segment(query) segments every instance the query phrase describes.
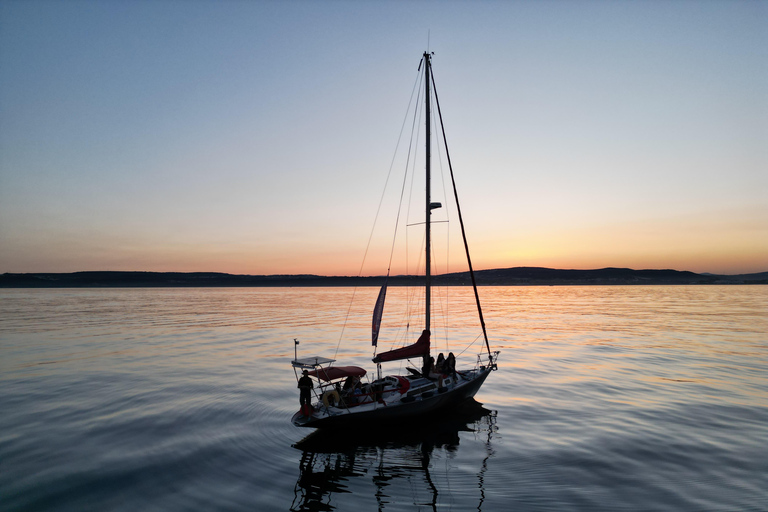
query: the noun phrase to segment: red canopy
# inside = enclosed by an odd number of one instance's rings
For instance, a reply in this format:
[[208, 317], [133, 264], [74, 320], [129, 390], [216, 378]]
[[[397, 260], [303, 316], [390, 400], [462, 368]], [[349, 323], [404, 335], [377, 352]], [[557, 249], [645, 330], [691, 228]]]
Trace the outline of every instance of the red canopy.
[[428, 355], [430, 351], [430, 333], [428, 330], [424, 330], [416, 343], [405, 347], [388, 351], [377, 355], [372, 361], [375, 363], [400, 360], [420, 356]]
[[344, 366], [340, 367], [321, 368], [307, 373], [309, 376], [316, 377], [322, 380], [328, 381], [353, 376], [361, 377], [366, 374], [366, 370], [362, 368], [354, 366]]

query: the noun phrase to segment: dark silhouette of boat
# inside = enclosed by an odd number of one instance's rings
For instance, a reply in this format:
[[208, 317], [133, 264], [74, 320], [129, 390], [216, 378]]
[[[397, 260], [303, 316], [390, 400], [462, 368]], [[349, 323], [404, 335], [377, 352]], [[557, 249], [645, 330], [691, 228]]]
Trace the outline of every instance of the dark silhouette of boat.
[[[445, 358], [440, 354], [436, 363], [431, 355], [430, 309], [432, 280], [431, 269], [431, 211], [442, 207], [441, 203], [432, 201], [430, 192], [431, 110], [433, 93], [441, 126], [442, 118], [432, 73], [431, 53], [424, 52], [420, 66], [424, 71], [424, 107], [426, 122], [426, 165], [425, 230], [424, 327], [417, 341], [404, 347], [377, 354], [372, 360], [377, 366], [377, 378], [371, 382], [363, 384], [362, 379], [367, 373], [365, 369], [355, 366], [334, 366], [335, 359], [320, 357], [299, 358], [297, 353], [292, 363], [300, 386], [307, 388], [310, 381], [316, 398], [316, 403], [304, 405], [292, 418], [294, 425], [304, 427], [340, 428], [433, 414], [454, 407], [475, 396], [491, 372], [497, 369], [498, 351], [491, 351], [481, 307], [467, 242], [447, 145], [446, 152], [461, 230], [480, 323], [487, 353], [479, 355], [473, 367], [457, 368], [453, 352]], [[372, 344], [376, 347], [387, 288], [385, 281], [374, 307], [372, 326]], [[383, 375], [382, 364], [402, 360], [419, 361], [418, 367], [408, 367], [405, 375]], [[299, 379], [299, 371], [310, 380]]]

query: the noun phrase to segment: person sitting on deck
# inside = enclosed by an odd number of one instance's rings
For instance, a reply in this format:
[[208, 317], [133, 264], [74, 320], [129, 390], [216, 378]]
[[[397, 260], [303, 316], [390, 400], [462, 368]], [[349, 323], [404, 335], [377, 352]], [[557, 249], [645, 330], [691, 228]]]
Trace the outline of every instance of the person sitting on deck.
[[424, 355], [423, 358], [423, 363], [421, 371], [421, 375], [426, 378], [428, 376], [430, 368], [431, 368], [431, 357], [428, 356], [430, 355]]
[[445, 374], [455, 376], [456, 372], [455, 367], [455, 355], [451, 351], [445, 361], [445, 365], [444, 372]]
[[432, 376], [435, 372], [435, 362], [434, 357], [424, 356], [424, 365], [422, 369], [422, 375], [426, 378], [432, 379]]
[[353, 395], [351, 402], [352, 403], [360, 403], [360, 402], [362, 398], [362, 391], [360, 381], [359, 383], [359, 379], [354, 388]]
[[430, 356], [430, 370], [426, 376], [431, 380], [438, 380], [438, 386], [442, 388], [442, 379], [443, 375], [437, 368], [434, 362], [434, 358]]
[[348, 393], [352, 391], [359, 382], [361, 378], [351, 375], [349, 375], [345, 380], [342, 389], [344, 393]]
[[445, 373], [444, 364], [445, 366], [445, 359], [443, 353], [439, 353], [437, 360], [435, 364], [435, 369], [436, 373], [441, 374]]

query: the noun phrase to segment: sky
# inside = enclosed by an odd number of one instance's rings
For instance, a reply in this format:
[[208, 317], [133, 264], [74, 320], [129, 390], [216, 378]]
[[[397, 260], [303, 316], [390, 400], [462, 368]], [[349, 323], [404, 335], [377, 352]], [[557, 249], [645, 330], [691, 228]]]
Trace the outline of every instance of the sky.
[[[730, 274], [768, 271], [768, 2], [756, 1], [489, 1], [485, 2], [165, 0], [67, 1], [0, 1], [0, 272], [57, 272], [119, 270], [268, 274], [379, 275], [383, 269], [361, 265], [423, 52], [434, 52], [433, 64], [475, 269], [533, 266], [586, 269], [607, 267], [660, 268]], [[462, 269], [448, 262], [445, 271]], [[460, 261], [460, 249], [448, 261]]]

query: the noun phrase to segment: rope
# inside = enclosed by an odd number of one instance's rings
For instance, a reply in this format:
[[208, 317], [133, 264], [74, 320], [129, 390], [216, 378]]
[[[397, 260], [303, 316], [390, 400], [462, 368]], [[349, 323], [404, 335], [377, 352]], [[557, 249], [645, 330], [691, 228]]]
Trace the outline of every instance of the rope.
[[452, 165], [448, 149], [447, 141], [435, 82], [431, 66], [429, 70], [432, 78], [432, 83], [435, 99], [437, 105], [445, 148], [456, 204], [458, 217], [461, 228], [470, 275], [472, 281], [474, 293], [478, 310], [478, 313], [489, 358], [491, 357], [491, 353], [487, 333], [486, 327], [483, 316], [473, 268], [471, 261], [470, 254], [458, 197]]
[[[358, 273], [358, 277], [362, 276], [363, 271], [381, 209], [396, 157], [413, 99], [421, 80], [421, 73], [417, 73], [417, 77], [413, 87], [401, 128], [385, 182], [379, 202], [374, 220], [366, 246], [361, 264]], [[352, 296], [342, 327], [336, 349], [334, 353], [334, 359], [336, 358], [354, 302], [357, 290], [355, 285]], [[387, 271], [387, 278], [389, 275], [389, 268]], [[390, 266], [391, 264], [392, 256], [390, 256]]]

